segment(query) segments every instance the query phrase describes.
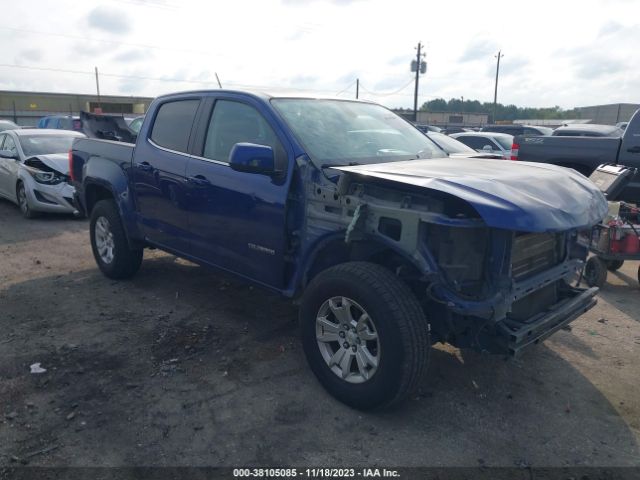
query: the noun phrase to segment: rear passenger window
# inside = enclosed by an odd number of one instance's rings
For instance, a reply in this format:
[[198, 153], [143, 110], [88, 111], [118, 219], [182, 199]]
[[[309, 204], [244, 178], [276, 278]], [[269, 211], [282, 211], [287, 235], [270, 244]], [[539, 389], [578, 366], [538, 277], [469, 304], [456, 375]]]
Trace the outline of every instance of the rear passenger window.
[[151, 140], [156, 144], [167, 149], [187, 153], [189, 138], [199, 103], [199, 100], [183, 100], [164, 103], [159, 108], [156, 116], [151, 135]]

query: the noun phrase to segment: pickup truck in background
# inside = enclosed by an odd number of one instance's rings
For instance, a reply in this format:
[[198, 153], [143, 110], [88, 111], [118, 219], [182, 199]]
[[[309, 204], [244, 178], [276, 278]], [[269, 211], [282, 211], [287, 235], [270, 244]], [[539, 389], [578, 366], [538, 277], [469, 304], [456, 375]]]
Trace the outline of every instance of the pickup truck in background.
[[618, 199], [631, 203], [640, 204], [640, 110], [633, 115], [622, 137], [544, 136], [515, 136], [511, 160], [547, 163], [574, 169], [585, 176], [589, 176], [600, 164], [617, 164], [639, 169], [637, 173]]
[[79, 205], [90, 217], [90, 241], [97, 265], [109, 279], [131, 278], [141, 266], [144, 247], [155, 247], [203, 265], [233, 273], [240, 278], [299, 301], [302, 344], [312, 372], [332, 395], [354, 408], [369, 409], [392, 405], [407, 397], [417, 385], [426, 366], [431, 346], [437, 342], [513, 356], [548, 337], [594, 306], [597, 289], [572, 288], [568, 279], [583, 265], [588, 251], [577, 242], [577, 233], [599, 222], [608, 211], [603, 194], [583, 176], [561, 167], [469, 158], [451, 158], [409, 123], [383, 107], [369, 102], [308, 98], [219, 90], [174, 94], [156, 98], [147, 113], [135, 144], [85, 138], [74, 143], [69, 160]]

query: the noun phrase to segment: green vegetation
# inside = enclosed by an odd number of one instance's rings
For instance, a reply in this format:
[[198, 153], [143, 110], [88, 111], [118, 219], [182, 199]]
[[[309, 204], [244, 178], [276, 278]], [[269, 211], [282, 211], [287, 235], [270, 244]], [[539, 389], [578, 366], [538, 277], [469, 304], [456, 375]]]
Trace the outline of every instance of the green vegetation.
[[[558, 106], [542, 108], [518, 107], [515, 105], [505, 105], [498, 103], [496, 109], [496, 121], [512, 121], [516, 119], [573, 119], [580, 118], [580, 114], [575, 109], [565, 110]], [[476, 100], [464, 100], [454, 98], [447, 101], [441, 97], [424, 103], [419, 111], [437, 112], [466, 113], [486, 113], [491, 116], [493, 109], [493, 102], [480, 102]], [[413, 111], [409, 109], [400, 109], [404, 111]]]

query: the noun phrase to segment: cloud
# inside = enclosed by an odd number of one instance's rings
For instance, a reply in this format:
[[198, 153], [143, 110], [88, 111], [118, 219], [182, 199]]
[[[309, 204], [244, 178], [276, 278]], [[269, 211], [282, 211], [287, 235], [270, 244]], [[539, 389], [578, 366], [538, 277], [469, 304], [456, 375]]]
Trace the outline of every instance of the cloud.
[[153, 57], [153, 52], [148, 50], [140, 49], [131, 49], [126, 51], [125, 51], [118, 54], [113, 57], [113, 60], [120, 62], [126, 62], [124, 63], [140, 61], [149, 59]]
[[409, 65], [411, 60], [405, 55], [399, 55], [394, 57], [393, 57], [387, 61], [387, 64], [391, 66], [396, 66], [400, 65], [405, 64]]
[[458, 61], [465, 62], [474, 61], [482, 59], [489, 59], [493, 55], [497, 54], [498, 48], [497, 44], [491, 40], [485, 39], [475, 38], [470, 45], [469, 44]]
[[[520, 56], [514, 57], [501, 58], [500, 69], [500, 77], [508, 75], [514, 73], [520, 73], [524, 69], [530, 64], [529, 60], [525, 58]], [[496, 60], [487, 69], [487, 76], [491, 77], [495, 76], [496, 70]]]
[[89, 12], [87, 19], [89, 26], [109, 33], [125, 34], [132, 30], [130, 20], [123, 11], [105, 6], [98, 6]]
[[580, 58], [574, 62], [574, 67], [578, 77], [584, 79], [591, 79], [605, 76], [611, 76], [623, 72], [629, 68], [627, 63], [620, 59], [614, 57], [602, 56], [591, 56]]
[[15, 57], [15, 63], [21, 63], [22, 59], [28, 62], [36, 62], [40, 61], [43, 57], [43, 53], [41, 50], [33, 48], [34, 49], [27, 49], [20, 51], [19, 55]]
[[311, 3], [322, 2], [326, 3], [330, 3], [339, 6], [345, 6], [363, 1], [364, 0], [282, 0], [282, 4], [289, 6], [305, 6]]
[[609, 21], [601, 27], [601, 28], [598, 35], [600, 37], [605, 36], [610, 34], [614, 34], [618, 32], [623, 29], [625, 29], [623, 25], [615, 21]]

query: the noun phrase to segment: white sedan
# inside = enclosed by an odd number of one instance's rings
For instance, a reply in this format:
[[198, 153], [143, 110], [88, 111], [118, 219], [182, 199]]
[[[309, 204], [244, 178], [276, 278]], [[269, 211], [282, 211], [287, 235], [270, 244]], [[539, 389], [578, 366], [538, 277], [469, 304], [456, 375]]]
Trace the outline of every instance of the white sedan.
[[74, 139], [84, 137], [82, 133], [70, 131], [39, 129], [4, 130], [0, 135], [0, 196], [18, 204], [25, 218], [33, 218], [37, 212], [78, 213], [73, 202], [74, 187], [68, 183], [68, 153]]

